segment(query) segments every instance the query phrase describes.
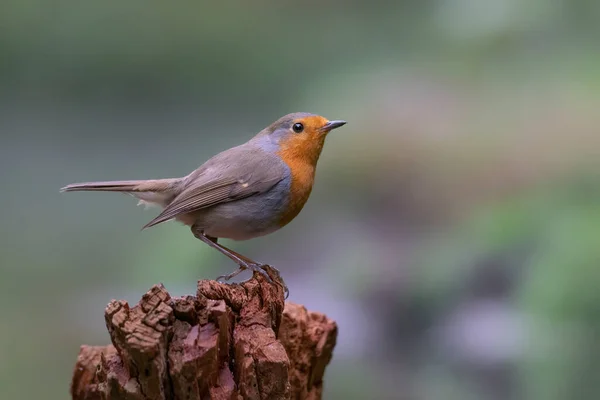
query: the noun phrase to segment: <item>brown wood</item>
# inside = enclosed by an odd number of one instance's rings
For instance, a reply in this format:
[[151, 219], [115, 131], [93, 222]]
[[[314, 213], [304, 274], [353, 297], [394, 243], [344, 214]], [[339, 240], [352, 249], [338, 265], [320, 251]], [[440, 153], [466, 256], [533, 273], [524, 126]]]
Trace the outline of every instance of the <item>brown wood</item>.
[[[196, 296], [172, 298], [162, 285], [154, 285], [133, 308], [121, 300], [112, 300], [106, 308], [104, 317], [113, 344], [103, 347], [81, 345], [71, 384], [71, 395], [74, 400], [97, 400], [236, 399], [321, 399], [325, 368], [331, 359], [337, 336], [337, 324], [322, 314], [307, 311], [302, 305], [285, 302], [281, 286], [267, 282], [261, 275], [255, 273], [254, 278], [241, 284], [224, 284], [209, 280], [199, 280]], [[269, 274], [274, 280], [278, 277], [269, 269]]]

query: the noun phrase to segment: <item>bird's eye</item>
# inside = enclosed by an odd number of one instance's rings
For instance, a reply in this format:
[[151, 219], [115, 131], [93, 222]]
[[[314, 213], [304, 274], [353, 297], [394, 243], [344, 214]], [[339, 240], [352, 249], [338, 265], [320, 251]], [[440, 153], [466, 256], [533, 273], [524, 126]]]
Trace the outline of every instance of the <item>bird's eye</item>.
[[293, 126], [293, 131], [297, 133], [299, 133], [303, 131], [304, 127], [302, 123], [295, 123]]

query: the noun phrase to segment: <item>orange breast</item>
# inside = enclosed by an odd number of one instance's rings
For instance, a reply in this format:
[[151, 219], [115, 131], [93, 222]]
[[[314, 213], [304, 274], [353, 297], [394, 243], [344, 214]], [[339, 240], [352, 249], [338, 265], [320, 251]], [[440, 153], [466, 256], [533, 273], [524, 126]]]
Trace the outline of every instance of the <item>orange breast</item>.
[[281, 149], [278, 153], [282, 160], [287, 164], [290, 169], [291, 175], [291, 183], [287, 210], [280, 216], [280, 226], [285, 226], [295, 218], [301, 211], [309, 197], [313, 186], [315, 175], [316, 163], [323, 144], [320, 140], [315, 141], [313, 140], [292, 139], [281, 145]]
[[280, 226], [285, 226], [295, 218], [301, 211], [309, 197], [311, 192], [314, 180], [314, 167], [313, 167], [306, 163], [301, 164], [297, 163], [292, 163], [292, 165], [288, 164], [291, 171], [291, 183], [287, 209], [280, 217]]

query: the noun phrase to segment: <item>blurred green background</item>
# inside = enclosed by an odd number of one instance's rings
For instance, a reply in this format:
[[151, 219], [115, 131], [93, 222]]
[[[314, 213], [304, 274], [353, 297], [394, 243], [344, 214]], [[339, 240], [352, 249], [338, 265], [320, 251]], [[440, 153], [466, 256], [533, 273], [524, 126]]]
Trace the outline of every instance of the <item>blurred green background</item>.
[[233, 264], [198, 241], [182, 226], [171, 222], [140, 233], [140, 229], [158, 210], [145, 211], [129, 196], [106, 193], [59, 194], [59, 188], [75, 181], [174, 177], [187, 174], [215, 153], [244, 141], [285, 113], [305, 110], [350, 123], [329, 136], [320, 161], [313, 195], [298, 219], [276, 234], [246, 242], [225, 242], [246, 255], [280, 267], [291, 290], [290, 300], [327, 314], [340, 324], [339, 340], [325, 379], [325, 399], [600, 399], [600, 103], [600, 2], [593, 0], [486, 0], [243, 2], [73, 1], [7, 0], [0, 5], [0, 399], [66, 399], [79, 344], [108, 344], [103, 318], [104, 306], [114, 297], [135, 303], [150, 286], [161, 281], [173, 295], [194, 294], [196, 280], [231, 272]]

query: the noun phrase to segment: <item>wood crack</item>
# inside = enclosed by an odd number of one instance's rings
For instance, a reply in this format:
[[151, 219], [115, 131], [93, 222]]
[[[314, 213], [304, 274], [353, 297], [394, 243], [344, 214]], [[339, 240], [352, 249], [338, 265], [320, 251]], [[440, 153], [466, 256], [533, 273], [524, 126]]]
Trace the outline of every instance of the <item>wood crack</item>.
[[105, 311], [105, 321], [113, 344], [105, 347], [81, 346], [71, 385], [71, 395], [74, 400], [174, 400], [307, 399], [320, 399], [324, 371], [331, 358], [337, 334], [336, 324], [321, 314], [308, 312], [303, 306], [285, 302], [282, 287], [269, 283], [258, 273], [252, 279], [241, 284], [228, 285], [209, 280], [199, 281], [196, 296], [172, 298], [162, 285], [155, 285], [145, 294], [137, 305], [131, 307], [124, 301], [111, 301]]

